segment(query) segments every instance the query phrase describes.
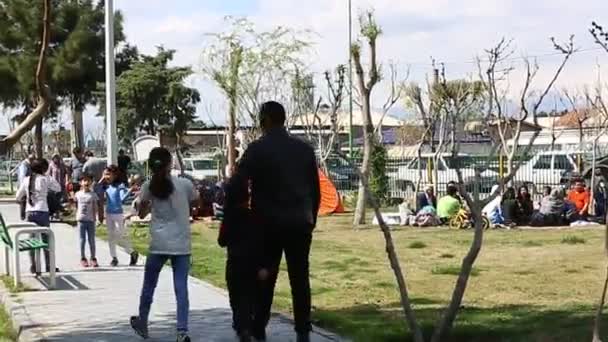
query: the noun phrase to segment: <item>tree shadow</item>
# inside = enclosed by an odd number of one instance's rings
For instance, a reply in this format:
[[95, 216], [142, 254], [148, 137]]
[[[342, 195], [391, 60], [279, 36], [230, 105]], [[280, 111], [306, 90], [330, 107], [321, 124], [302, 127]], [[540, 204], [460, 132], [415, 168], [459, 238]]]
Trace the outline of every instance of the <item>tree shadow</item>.
[[[50, 327], [46, 327], [47, 331], [45, 341], [77, 342], [86, 341], [101, 341], [142, 342], [141, 338], [134, 333], [129, 324], [129, 317], [125, 315], [124, 319], [119, 322], [106, 321], [102, 322], [79, 322], [68, 327], [62, 327], [60, 331], [54, 331]], [[193, 342], [234, 342], [238, 340], [232, 328], [232, 314], [229, 308], [214, 308], [203, 310], [190, 310], [189, 320], [190, 337]], [[150, 336], [149, 342], [175, 341], [175, 311], [165, 314], [156, 314], [149, 324]], [[267, 333], [267, 342], [285, 342], [296, 341], [296, 336], [290, 321], [279, 315], [273, 315]], [[313, 334], [310, 340], [314, 342], [323, 342], [338, 341], [319, 334]]]
[[[488, 308], [462, 306], [453, 329], [442, 341], [451, 342], [517, 342], [580, 341], [591, 340], [591, 330], [595, 313], [594, 308], [587, 306], [568, 307], [562, 310], [548, 310], [542, 306], [526, 305], [506, 305]], [[352, 307], [333, 310], [316, 309], [313, 315], [318, 326], [332, 328], [335, 333], [351, 338], [355, 341], [375, 341], [400, 342], [412, 340], [399, 302], [388, 305], [361, 304]], [[429, 339], [433, 332], [434, 325], [443, 311], [445, 303], [425, 298], [417, 298], [412, 300], [416, 316], [425, 336]], [[608, 337], [608, 333], [602, 337]]]

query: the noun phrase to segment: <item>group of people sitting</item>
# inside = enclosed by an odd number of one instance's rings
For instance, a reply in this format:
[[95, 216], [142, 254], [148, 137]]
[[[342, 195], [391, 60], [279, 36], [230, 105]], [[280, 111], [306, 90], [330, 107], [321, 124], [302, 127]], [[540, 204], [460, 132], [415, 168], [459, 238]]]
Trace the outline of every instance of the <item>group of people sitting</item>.
[[[542, 199], [535, 204], [528, 186], [523, 185], [516, 189], [510, 186], [483, 207], [482, 212], [493, 225], [518, 226], [553, 226], [566, 225], [574, 223], [581, 224], [590, 220], [591, 193], [583, 180], [575, 180], [569, 189], [545, 187]], [[400, 207], [401, 224], [405, 225], [428, 226], [434, 226], [448, 223], [450, 219], [467, 207], [460, 195], [458, 185], [454, 182], [450, 182], [447, 186], [445, 195], [437, 200], [433, 186], [428, 186], [425, 191], [417, 195], [415, 214], [410, 210], [408, 205], [405, 201]], [[596, 221], [603, 221], [606, 215], [607, 190], [604, 182], [600, 180], [593, 194]], [[500, 186], [496, 185], [492, 188], [491, 193], [497, 192]]]

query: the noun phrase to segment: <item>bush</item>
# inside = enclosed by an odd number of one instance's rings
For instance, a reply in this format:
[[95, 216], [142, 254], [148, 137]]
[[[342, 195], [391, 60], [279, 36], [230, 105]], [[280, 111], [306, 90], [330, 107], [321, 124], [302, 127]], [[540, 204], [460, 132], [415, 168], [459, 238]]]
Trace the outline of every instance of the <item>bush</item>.
[[[431, 273], [435, 275], [453, 275], [458, 276], [461, 270], [461, 266], [439, 266], [432, 269]], [[471, 276], [478, 276], [480, 272], [479, 271], [478, 269], [474, 268], [471, 271]]]
[[423, 242], [419, 241], [415, 241], [411, 243], [410, 243], [408, 247], [411, 249], [422, 249], [427, 247], [427, 245]]
[[569, 244], [573, 245], [578, 244], [585, 244], [586, 242], [587, 241], [583, 238], [578, 237], [578, 236], [569, 235], [562, 238], [561, 243], [564, 244]]
[[380, 205], [384, 205], [387, 203], [389, 188], [389, 178], [386, 174], [386, 167], [388, 156], [386, 148], [381, 144], [377, 143], [372, 148], [370, 176], [369, 183], [370, 191], [378, 201]]

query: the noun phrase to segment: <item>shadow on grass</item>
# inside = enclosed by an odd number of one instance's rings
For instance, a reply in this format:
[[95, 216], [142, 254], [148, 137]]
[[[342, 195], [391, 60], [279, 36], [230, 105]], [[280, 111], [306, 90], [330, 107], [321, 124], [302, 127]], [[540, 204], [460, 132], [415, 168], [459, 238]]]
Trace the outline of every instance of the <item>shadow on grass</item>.
[[[441, 341], [454, 342], [507, 342], [583, 341], [590, 340], [594, 313], [593, 308], [580, 306], [555, 310], [546, 310], [542, 307], [529, 305], [508, 305], [491, 308], [462, 307], [450, 335], [445, 337]], [[322, 327], [331, 327], [334, 332], [352, 338], [354, 342], [363, 341], [377, 341], [398, 342], [412, 341], [399, 302], [394, 304], [381, 306], [368, 304], [335, 310], [316, 309], [314, 313], [315, 323]], [[431, 338], [433, 326], [443, 310], [443, 304], [427, 299], [420, 298], [412, 300], [417, 318], [423, 329], [426, 338]]]

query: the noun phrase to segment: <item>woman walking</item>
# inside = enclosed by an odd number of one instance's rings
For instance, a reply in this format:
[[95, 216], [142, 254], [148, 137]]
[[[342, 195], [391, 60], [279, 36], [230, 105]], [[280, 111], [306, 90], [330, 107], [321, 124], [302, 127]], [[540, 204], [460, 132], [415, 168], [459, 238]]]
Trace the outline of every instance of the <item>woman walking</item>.
[[[16, 195], [17, 201], [26, 201], [26, 220], [42, 227], [50, 227], [50, 218], [48, 202], [48, 196], [49, 192], [61, 192], [61, 185], [51, 177], [46, 175], [49, 165], [48, 161], [44, 159], [36, 159], [31, 162], [31, 175], [24, 178], [20, 185]], [[30, 250], [30, 260], [31, 264], [30, 269], [31, 273], [36, 274], [37, 272], [35, 262], [34, 252]], [[49, 255], [49, 251], [45, 249], [44, 255], [46, 266], [46, 272], [50, 272]], [[48, 234], [42, 234], [42, 238], [45, 243], [48, 243]]]
[[170, 176], [172, 161], [171, 153], [166, 148], [158, 147], [151, 151], [149, 157], [149, 164], [153, 174], [151, 179], [142, 186], [138, 199], [138, 209], [140, 217], [145, 217], [149, 207], [152, 216], [150, 227], [150, 233], [151, 237], [148, 256], [145, 265], [144, 278], [139, 307], [139, 315], [131, 317], [130, 324], [137, 334], [144, 338], [148, 338], [148, 319], [155, 289], [157, 285], [160, 271], [165, 263], [170, 259], [173, 271], [174, 288], [177, 301], [177, 342], [191, 342], [188, 333], [188, 314], [189, 310], [188, 287], [188, 276], [190, 265], [191, 243], [190, 216], [190, 204], [199, 198], [193, 184], [187, 179]]

